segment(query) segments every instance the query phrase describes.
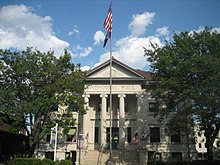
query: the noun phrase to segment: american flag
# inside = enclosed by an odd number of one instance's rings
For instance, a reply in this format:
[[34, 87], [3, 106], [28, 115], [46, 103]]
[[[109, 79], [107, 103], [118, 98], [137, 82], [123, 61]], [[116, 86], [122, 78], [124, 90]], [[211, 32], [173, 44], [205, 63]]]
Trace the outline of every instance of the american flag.
[[136, 132], [134, 137], [132, 138], [131, 143], [133, 144], [137, 144], [139, 140], [138, 133], [139, 132]]
[[103, 46], [104, 48], [109, 38], [111, 38], [112, 26], [112, 12], [111, 3], [108, 11], [108, 13], [104, 22], [104, 27], [107, 31], [107, 34], [106, 34]]
[[104, 27], [107, 31], [111, 32], [112, 30], [112, 12], [111, 3], [108, 11], [108, 13], [104, 22]]
[[71, 143], [72, 143], [76, 142], [77, 138], [77, 134], [75, 134], [72, 139]]
[[57, 126], [57, 124], [55, 127], [51, 128], [50, 142], [50, 144], [53, 144], [53, 146], [56, 142]]
[[87, 133], [84, 140], [85, 140], [85, 143], [88, 143], [89, 137], [89, 133]]
[[106, 34], [104, 42], [103, 47], [105, 47], [109, 38], [111, 38], [111, 32], [107, 31], [107, 34]]

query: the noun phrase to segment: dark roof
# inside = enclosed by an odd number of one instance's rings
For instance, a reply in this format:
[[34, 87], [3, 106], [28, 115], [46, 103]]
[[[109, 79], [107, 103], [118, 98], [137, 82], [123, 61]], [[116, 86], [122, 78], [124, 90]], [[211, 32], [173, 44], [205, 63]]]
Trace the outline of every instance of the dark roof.
[[151, 80], [153, 79], [153, 76], [151, 72], [146, 71], [137, 69], [136, 72], [140, 74], [146, 78], [146, 79], [150, 81]]

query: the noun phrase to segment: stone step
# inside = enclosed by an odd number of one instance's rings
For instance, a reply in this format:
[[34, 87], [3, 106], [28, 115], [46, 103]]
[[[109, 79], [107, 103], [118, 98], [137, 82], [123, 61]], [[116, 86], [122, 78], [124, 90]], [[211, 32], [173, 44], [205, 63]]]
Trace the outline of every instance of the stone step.
[[[81, 165], [97, 165], [97, 164], [99, 157], [99, 151], [95, 150], [91, 150], [93, 151], [87, 151], [87, 153], [84, 157], [82, 161]], [[109, 158], [108, 154], [104, 153], [103, 152], [100, 158], [101, 162], [101, 164], [99, 165], [105, 165], [105, 163], [108, 159]]]
[[[138, 153], [135, 151], [113, 151], [112, 154], [112, 159], [114, 163], [114, 165], [139, 165]], [[82, 158], [81, 165], [97, 165], [98, 160], [99, 156], [99, 151], [95, 150], [91, 150], [93, 151], [87, 151], [86, 155]], [[109, 153], [107, 153], [103, 152], [100, 158], [101, 162], [100, 165], [105, 165], [107, 161], [109, 158]]]

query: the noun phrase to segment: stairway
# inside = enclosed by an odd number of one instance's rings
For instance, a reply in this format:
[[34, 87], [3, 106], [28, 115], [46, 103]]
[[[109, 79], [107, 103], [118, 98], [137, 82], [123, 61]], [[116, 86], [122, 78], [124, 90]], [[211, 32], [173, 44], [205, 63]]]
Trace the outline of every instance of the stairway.
[[123, 151], [122, 154], [122, 164], [125, 165], [140, 165], [139, 159], [138, 156], [138, 152], [136, 151]]
[[[114, 163], [114, 165], [140, 165], [139, 158], [138, 160], [138, 155], [137, 151], [124, 151], [114, 150], [112, 153], [112, 159]], [[97, 150], [89, 150], [86, 155], [82, 157], [81, 164], [82, 165], [106, 165], [106, 162], [109, 158], [109, 153], [104, 152], [100, 152]]]
[[105, 165], [106, 162], [109, 158], [109, 154], [107, 153], [101, 153], [97, 150], [91, 150], [87, 151], [87, 154], [83, 157], [81, 161], [81, 165]]

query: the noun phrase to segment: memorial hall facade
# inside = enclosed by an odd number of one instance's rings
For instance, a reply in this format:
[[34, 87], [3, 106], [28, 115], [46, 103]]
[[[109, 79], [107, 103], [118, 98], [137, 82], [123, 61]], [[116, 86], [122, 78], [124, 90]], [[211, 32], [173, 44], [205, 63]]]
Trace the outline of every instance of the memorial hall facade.
[[[184, 160], [196, 158], [197, 154], [195, 146], [190, 139], [193, 136], [180, 134], [178, 135], [168, 135], [165, 129], [166, 119], [159, 122], [158, 117], [155, 113], [158, 109], [155, 100], [151, 94], [156, 84], [152, 79], [152, 75], [148, 72], [134, 69], [128, 66], [113, 57], [112, 60], [109, 60], [89, 71], [85, 78], [85, 85], [83, 97], [85, 102], [86, 114], [79, 116], [77, 112], [73, 114], [77, 120], [78, 124], [73, 131], [72, 136], [78, 132], [86, 142], [81, 147], [81, 153], [79, 153], [79, 145], [70, 141], [65, 146], [57, 145], [57, 158], [60, 159], [71, 157], [73, 161], [81, 161], [81, 165], [85, 161], [90, 152], [96, 151], [99, 152], [98, 157], [92, 156], [97, 161], [101, 161], [100, 152], [107, 153], [109, 152], [111, 142], [112, 151], [123, 155], [127, 152], [128, 157], [135, 155], [138, 163], [136, 164], [146, 164], [147, 161], [151, 159], [176, 160]], [[110, 97], [112, 101], [112, 111], [110, 111]], [[128, 158], [123, 157], [119, 159], [125, 161]], [[111, 88], [110, 85], [110, 67], [111, 69]], [[47, 150], [53, 151], [48, 145]], [[163, 105], [158, 105], [162, 108], [163, 108]]]

